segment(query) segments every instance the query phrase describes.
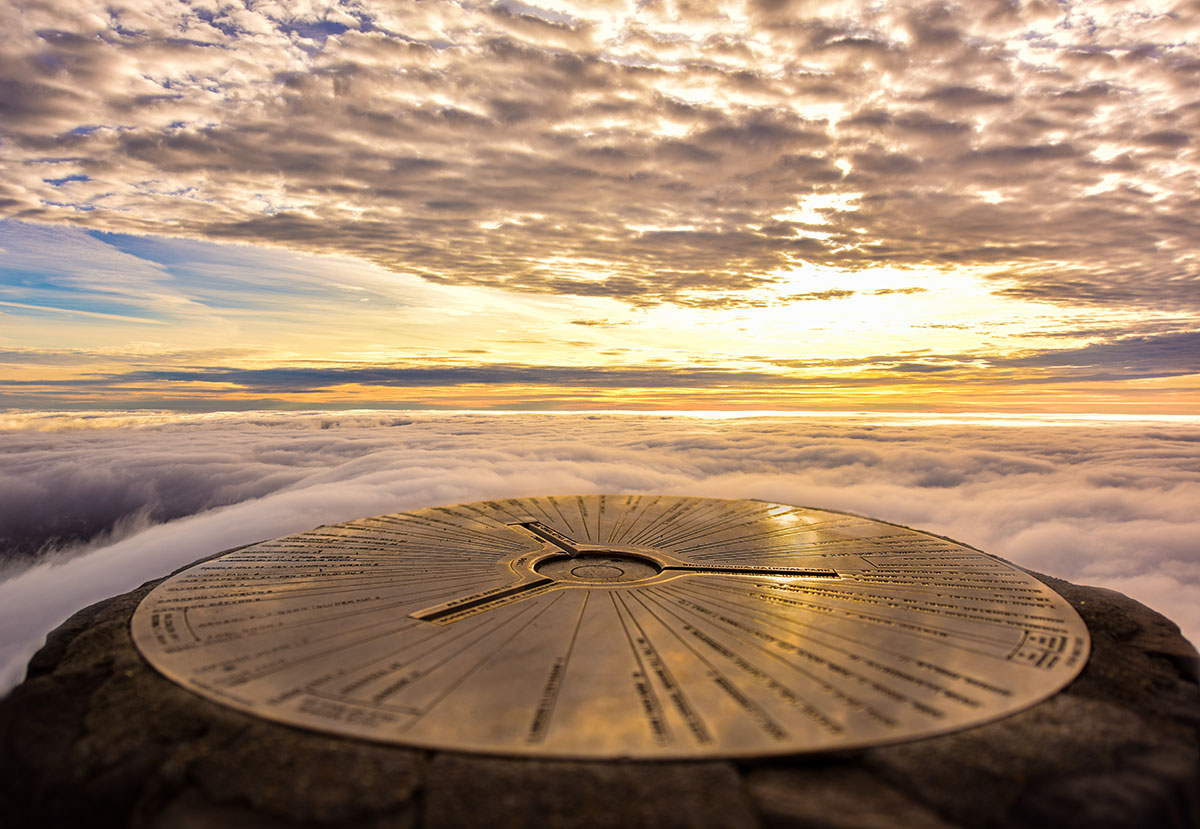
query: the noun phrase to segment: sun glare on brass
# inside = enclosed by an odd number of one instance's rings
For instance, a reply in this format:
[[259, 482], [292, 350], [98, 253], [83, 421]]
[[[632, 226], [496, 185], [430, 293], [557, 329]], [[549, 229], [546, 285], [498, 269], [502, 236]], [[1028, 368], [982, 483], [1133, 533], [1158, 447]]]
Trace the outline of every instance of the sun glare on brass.
[[753, 501], [646, 495], [595, 495], [503, 499], [368, 518], [259, 543], [196, 565], [159, 585], [138, 607], [131, 626], [138, 649], [164, 675], [205, 697], [271, 720], [336, 734], [439, 749], [541, 757], [654, 759], [747, 756], [840, 749], [911, 739], [980, 724], [1040, 702], [1071, 681], [1086, 661], [1090, 642], [1083, 622], [1064, 600], [1040, 582], [1001, 560], [944, 539], [882, 522], [829, 511]]

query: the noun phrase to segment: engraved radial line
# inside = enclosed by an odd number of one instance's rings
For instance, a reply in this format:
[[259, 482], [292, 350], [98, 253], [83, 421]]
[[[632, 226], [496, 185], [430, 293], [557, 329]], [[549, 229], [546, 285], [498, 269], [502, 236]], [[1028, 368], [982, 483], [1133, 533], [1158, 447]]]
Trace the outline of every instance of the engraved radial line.
[[[269, 621], [278, 614], [264, 615], [258, 618], [270, 623], [269, 627], [252, 626], [248, 628], [235, 628], [238, 639], [247, 639], [279, 631], [289, 630], [313, 624], [323, 624], [340, 619], [360, 617], [366, 614], [373, 614], [402, 607], [411, 602], [406, 598], [400, 601], [382, 605], [378, 605], [322, 616], [290, 620], [286, 622]], [[228, 622], [206, 622], [203, 628], [211, 628], [219, 624], [223, 627], [227, 624], [244, 624], [244, 621]], [[201, 641], [207, 643], [211, 640], [211, 636]]]
[[[817, 625], [790, 620], [790, 624], [784, 624], [782, 620], [760, 611], [753, 611], [720, 598], [707, 595], [699, 590], [682, 589], [672, 585], [664, 585], [661, 591], [675, 597], [677, 601], [689, 601], [688, 595], [692, 594], [694, 599], [731, 616], [745, 619], [746, 628], [756, 624], [762, 633], [769, 635], [774, 631], [784, 635], [795, 635], [801, 630], [806, 641], [826, 650], [835, 652], [847, 660], [859, 661], [890, 678], [900, 679], [924, 689], [944, 693], [945, 687], [935, 682], [908, 674], [890, 665], [885, 665], [864, 654], [874, 651], [889, 657], [895, 657], [893, 651], [844, 635], [824, 631]], [[821, 635], [843, 640], [857, 647], [852, 650], [830, 641]], [[909, 668], [929, 672], [934, 670], [919, 662], [913, 662]], [[959, 702], [963, 701], [959, 693]]]
[[695, 600], [709, 603], [730, 613], [743, 616], [765, 628], [772, 628], [787, 633], [796, 633], [798, 629], [804, 631], [805, 638], [849, 656], [855, 656], [856, 652], [820, 639], [818, 635], [828, 636], [843, 640], [859, 648], [873, 649], [885, 654], [890, 653], [886, 648], [872, 644], [871, 639], [859, 639], [844, 633], [823, 629], [820, 624], [791, 618], [787, 622], [765, 610], [751, 609], [722, 597], [721, 593], [728, 592], [714, 585], [693, 582], [684, 584], [674, 583], [661, 587], [663, 592], [694, 596]]
[[665, 526], [668, 522], [672, 520], [679, 507], [679, 500], [677, 499], [662, 512], [647, 523], [630, 539], [631, 543], [638, 544], [643, 543], [643, 540], [656, 534], [660, 526]]
[[[818, 530], [809, 525], [801, 525], [790, 527], [776, 527], [760, 532], [751, 531], [741, 535], [693, 545], [693, 549], [701, 549], [728, 544], [734, 544], [757, 543], [764, 539], [793, 539], [798, 536], [800, 537], [819, 534]], [[839, 543], [847, 541], [861, 542], [863, 540], [846, 536], [833, 538]], [[737, 525], [731, 529], [738, 529]], [[750, 526], [744, 523], [743, 527]]]
[[428, 596], [433, 596], [459, 592], [466, 587], [476, 588], [481, 582], [500, 581], [500, 575], [490, 570], [486, 577], [461, 578], [431, 577], [411, 580], [411, 584], [418, 585], [419, 589], [411, 593], [410, 598], [414, 602], [423, 599]]
[[[766, 504], [726, 504], [721, 507], [716, 506], [705, 514], [706, 524], [699, 527], [684, 524], [678, 528], [677, 536], [695, 536], [697, 532], [723, 532], [741, 526], [748, 526], [763, 519], [771, 514], [773, 507]], [[678, 537], [671, 543], [680, 543]]]
[[[819, 676], [807, 667], [792, 661], [752, 640], [736, 632], [736, 628], [730, 631], [725, 624], [724, 634], [740, 642], [744, 648], [755, 650], [804, 676], [846, 704], [889, 726], [895, 726], [895, 720], [882, 714], [867, 703], [852, 696], [829, 681]], [[863, 676], [843, 667], [846, 676], [868, 684], [877, 692], [888, 696], [895, 693]], [[718, 627], [717, 621], [706, 617], [697, 611], [684, 607], [692, 616], [702, 620], [711, 627]], [[684, 624], [689, 624], [679, 613], [665, 607], [663, 611], [671, 613]], [[814, 704], [804, 701], [811, 711], [820, 713]], [[658, 596], [648, 594], [647, 599], [659, 603]]]
[[661, 704], [656, 694], [647, 668], [635, 643], [631, 632], [615, 596], [615, 592], [610, 592], [609, 597], [627, 640], [636, 663], [645, 688], [645, 693], [650, 705], [652, 716], [652, 729], [656, 733], [656, 738], [660, 743], [672, 741], [670, 730], [665, 718]]
[[[808, 557], [822, 557], [830, 555], [840, 555], [845, 552], [833, 544], [807, 544], [793, 543], [774, 546], [755, 547], [752, 555], [756, 559], [766, 559]], [[735, 543], [731, 541], [727, 546], [708, 545], [706, 553], [695, 553], [695, 548], [682, 549], [679, 553], [690, 553], [689, 558], [699, 561], [710, 560], [724, 560], [731, 557], [731, 551], [743, 551], [749, 542]], [[732, 556], [737, 556], [738, 552], [732, 552]], [[843, 545], [844, 541], [836, 544]]]
[[526, 500], [521, 502], [525, 509], [526, 517], [530, 517], [539, 514], [548, 522], [552, 522], [556, 519], [551, 515], [549, 510], [541, 503], [527, 498]]
[[496, 530], [504, 528], [504, 522], [500, 521], [495, 515], [493, 509], [485, 510], [475, 505], [464, 505], [464, 509], [476, 516], [473, 520], [484, 526], [485, 530], [476, 530], [480, 536], [487, 538], [496, 538], [493, 534]]
[[[874, 642], [872, 637], [861, 639], [833, 629], [827, 629], [817, 622], [808, 622], [793, 618], [789, 619], [786, 623], [766, 610], [752, 610], [726, 599], [721, 599], [721, 594], [761, 596], [767, 595], [764, 591], [736, 590], [710, 583], [690, 582], [684, 588], [673, 584], [671, 587], [678, 590], [684, 589], [697, 595], [701, 600], [720, 604], [739, 613], [750, 617], [760, 624], [771, 626], [789, 633], [796, 633], [798, 629], [804, 632], [804, 637], [819, 641], [812, 632], [843, 640], [859, 648], [865, 648], [887, 655], [891, 653], [887, 648]], [[835, 645], [826, 646], [837, 649]]]
[[648, 510], [652, 499], [641, 496], [633, 496], [632, 501], [632, 507], [627, 518], [623, 520], [621, 536], [617, 539], [619, 543], [624, 544], [627, 542], [625, 537], [639, 526], [640, 516], [638, 512], [640, 508], [642, 516]]
[[[925, 624], [935, 628], [936, 624], [928, 620], [929, 616], [959, 619], [991, 627], [1003, 627], [1021, 630], [1039, 630], [1061, 635], [1069, 632], [1060, 624], [1047, 625], [1038, 623], [1044, 621], [1057, 622], [1047, 617], [1036, 617], [1025, 613], [1020, 620], [1001, 618], [997, 616], [1011, 615], [1011, 611], [996, 611], [985, 608], [955, 608], [923, 606], [915, 603], [906, 603], [902, 608], [906, 613], [919, 614], [916, 618], [925, 618]], [[822, 599], [838, 601], [852, 601], [856, 597], [881, 598], [876, 594], [872, 594], [864, 590], [838, 590], [830, 586], [822, 593], [823, 585], [814, 584], [807, 587], [813, 600]]]
[[[469, 507], [474, 511], [485, 517], [489, 523], [489, 528], [493, 534], [498, 530], [508, 532], [508, 522], [504, 518], [519, 520], [526, 519], [528, 515], [518, 515], [497, 502], [493, 512], [485, 512], [475, 507]], [[509, 549], [523, 549], [523, 545], [505, 535], [499, 536], [492, 535], [491, 537], [504, 541]], [[500, 513], [500, 517], [493, 513]]]
[[[653, 643], [643, 626], [629, 608], [624, 595], [629, 591], [621, 591], [621, 595], [613, 594], [621, 604], [633, 625], [637, 628], [642, 640], [657, 664], [653, 669], [670, 694], [677, 711], [687, 724], [694, 739], [701, 745], [706, 745], [713, 741], [709, 727], [703, 718], [688, 699], [687, 695], [674, 677], [665, 661]], [[652, 611], [647, 611], [652, 617], [657, 618]]]
[[[281, 622], [277, 613], [265, 614], [248, 619], [210, 621], [203, 623], [202, 628], [209, 632], [204, 644], [210, 644], [213, 639], [235, 634], [238, 639], [247, 639], [305, 627], [311, 625], [322, 625], [346, 619], [360, 619], [386, 613], [405, 606], [409, 600], [404, 599], [384, 604], [377, 604], [325, 615], [310, 615], [300, 618], [291, 618]], [[381, 624], [393, 617], [389, 614], [387, 618], [373, 624]]]
[[509, 524], [497, 520], [495, 526], [489, 530], [490, 537], [498, 539], [502, 537], [505, 544], [506, 554], [511, 555], [514, 553], [527, 550], [528, 546], [524, 538], [513, 532]]
[[544, 514], [535, 505], [528, 503], [523, 499], [507, 499], [503, 502], [505, 514], [509, 517], [504, 519], [505, 523], [513, 523], [535, 519], [539, 515]]
[[575, 499], [577, 509], [579, 513], [580, 524], [583, 530], [583, 534], [585, 539], [590, 542], [594, 542], [589, 526], [587, 509], [582, 497], [578, 495]]
[[[343, 548], [350, 553], [354, 553], [354, 561], [374, 561], [373, 567], [379, 570], [403, 570], [413, 565], [396, 553], [380, 553], [363, 548], [348, 546]], [[249, 569], [254, 569], [267, 575], [272, 572], [289, 572], [293, 564], [282, 564], [274, 567], [261, 561], [253, 564], [253, 559], [230, 559], [230, 565], [216, 570], [217, 573], [232, 572]], [[191, 576], [184, 580], [191, 581]], [[325, 553], [316, 553], [320, 556]], [[238, 566], [239, 563], [246, 566]]]
[[620, 544], [628, 523], [632, 520], [637, 501], [636, 496], [626, 496], [617, 510], [610, 529], [607, 544]]
[[683, 499], [676, 499], [674, 503], [655, 520], [640, 536], [640, 543], [662, 548], [667, 546], [663, 539], [678, 524], [691, 520], [697, 511], [704, 513], [704, 507], [688, 503]]
[[[792, 663], [757, 644], [735, 633], [725, 630], [725, 635], [778, 661], [786, 667], [802, 675], [840, 700], [852, 707], [870, 710], [874, 716], [890, 725], [895, 725], [892, 721], [876, 713], [865, 704], [848, 696], [835, 686], [817, 676], [807, 669]], [[804, 698], [791, 686], [768, 674], [763, 674], [779, 686], [786, 688], [794, 698], [799, 708], [815, 718], [832, 731], [839, 732], [845, 730], [812, 702]], [[679, 614], [664, 606], [664, 612], [670, 613], [686, 626], [690, 623]], [[648, 591], [646, 599], [662, 606], [661, 598]], [[711, 627], [718, 627], [713, 621], [693, 612], [693, 615], [703, 620]]]
[[531, 505], [530, 515], [533, 515], [535, 511], [541, 514], [545, 520], [546, 526], [553, 526], [556, 524], [566, 527], [568, 532], [572, 531], [570, 524], [565, 520], [557, 506], [552, 499], [547, 499], [547, 503], [554, 508], [555, 515], [551, 514], [551, 510], [539, 503], [535, 503]]
[[722, 531], [726, 525], [744, 523], [752, 516], [765, 510], [743, 510], [724, 502], [714, 502], [706, 504], [681, 505], [668, 522], [655, 529], [654, 546], [674, 548], [680, 538], [698, 532], [702, 534]]
[[711, 517], [714, 512], [719, 516], [725, 511], [719, 506], [685, 506], [679, 501], [659, 518], [664, 520], [660, 520], [654, 530], [653, 541], [653, 546], [664, 547], [671, 547], [672, 539], [686, 527], [690, 527], [698, 523], [703, 527], [711, 527], [713, 522]]
[[539, 521], [526, 521], [512, 525], [515, 527], [519, 527], [543, 541], [552, 544], [573, 556], [579, 553], [578, 544], [572, 537], [558, 531], [552, 527]]
[[[276, 591], [269, 590], [265, 584], [262, 589], [262, 595], [246, 597], [243, 601], [256, 603], [266, 601], [276, 601], [297, 598], [311, 598], [357, 592], [362, 588], [341, 585], [336, 589], [314, 587], [310, 588], [296, 588]], [[197, 601], [194, 596], [191, 601]]]
[[484, 517], [489, 525], [498, 528], [504, 527], [509, 519], [522, 517], [514, 514], [504, 500], [484, 502], [485, 509], [477, 505], [467, 505], [468, 508]]
[[662, 517], [663, 513], [670, 510], [669, 501], [667, 507], [656, 515], [654, 513], [667, 499], [662, 496], [656, 496], [649, 500], [638, 519], [637, 523], [631, 525], [630, 530], [631, 534], [625, 543], [636, 544], [646, 530]]
[[503, 549], [506, 545], [493, 536], [479, 532], [452, 522], [428, 518], [423, 521], [417, 522], [410, 532], [413, 536], [433, 539], [443, 546], [448, 546], [447, 542], [456, 540], [468, 544], [475, 542], [482, 538], [486, 545], [499, 547]]
[[561, 508], [556, 498], [550, 497], [547, 499], [554, 509], [562, 523], [562, 525], [566, 527], [568, 533], [574, 533], [574, 526], [569, 522], [563, 513]]
[[447, 522], [458, 528], [462, 532], [477, 534], [485, 538], [490, 538], [488, 531], [493, 528], [489, 520], [482, 520], [477, 517], [478, 512], [468, 507], [464, 512], [462, 506], [454, 509], [439, 510], [445, 517], [439, 520]]
[[525, 520], [532, 516], [531, 506], [525, 500], [517, 499], [506, 499], [497, 503], [503, 513], [513, 520]]
[[838, 578], [839, 574], [833, 569], [772, 567], [764, 567], [714, 564], [709, 566], [684, 564], [685, 565], [666, 565], [662, 567], [663, 571], [712, 575], [784, 577], [807, 578]]
[[[717, 546], [754, 544], [756, 549], [765, 546], [763, 542], [772, 539], [785, 539], [812, 534], [808, 527], [801, 526], [797, 527], [776, 527], [755, 531], [749, 531], [742, 535], [706, 541], [679, 548], [688, 550], [710, 548]], [[723, 532], [732, 532], [749, 529], [769, 515], [769, 510], [749, 516], [743, 521], [730, 521], [713, 530]], [[681, 545], [706, 538], [709, 533], [699, 532], [692, 532], [678, 539], [675, 543]]]
[[[668, 630], [681, 644], [695, 655], [715, 675], [725, 681], [722, 686], [745, 710], [754, 712], [751, 718], [757, 720], [758, 724], [778, 739], [787, 736], [787, 732], [775, 721], [763, 707], [749, 697], [742, 688], [736, 684], [731, 676], [720, 669], [693, 645], [684, 638], [682, 634], [655, 614]], [[652, 588], [642, 591], [644, 595], [634, 595], [634, 598], [653, 614], [647, 602], [653, 598], [654, 589]]]
[[[426, 539], [445, 544], [448, 541], [482, 541], [486, 546], [501, 547], [506, 546], [505, 540], [491, 536], [476, 529], [446, 522], [414, 522], [403, 525], [397, 524], [394, 530], [370, 526], [362, 528], [367, 538], [367, 531], [384, 534], [388, 540], [395, 538], [405, 540], [411, 538]], [[373, 536], [382, 540], [381, 536]]]
[[[402, 730], [408, 731], [417, 722], [425, 717], [476, 671], [496, 657], [506, 646], [538, 618], [555, 604], [561, 596], [556, 596], [528, 620], [505, 639], [486, 656], [455, 681], [449, 685], [436, 697], [414, 719], [404, 726]], [[530, 606], [521, 610], [513, 619], [519, 618], [534, 607]], [[497, 627], [494, 632], [501, 628]]]
[[[407, 625], [402, 625], [345, 643], [294, 659], [281, 664], [247, 674], [238, 675], [238, 681], [228, 683], [227, 687], [237, 687], [277, 672], [291, 668], [297, 665], [308, 663], [362, 644], [391, 636], [413, 625], [411, 623]], [[319, 638], [313, 641], [324, 641], [344, 635], [345, 631]], [[347, 631], [352, 633], [371, 627], [378, 627], [379, 622], [365, 627]]]
[[413, 612], [408, 615], [422, 621], [431, 622], [460, 612], [485, 606], [554, 584], [554, 580], [547, 578], [539, 578], [504, 588], [499, 588], [479, 594], [476, 598], [464, 600], [448, 600], [436, 606]]
[[[411, 516], [403, 521], [382, 521], [378, 519], [364, 519], [362, 523], [356, 522], [347, 529], [357, 530], [367, 537], [381, 538], [382, 536], [404, 538], [413, 537], [430, 538], [459, 537], [471, 532], [471, 529], [461, 524], [429, 516], [421, 517]], [[377, 526], [381, 523], [385, 523], [390, 526]], [[377, 533], [382, 535], [372, 535]]]
[[[410, 688], [417, 682], [430, 677], [437, 678], [437, 670], [451, 660], [475, 647], [493, 634], [497, 633], [533, 608], [527, 605], [497, 624], [490, 625], [482, 620], [477, 620], [475, 624], [460, 633], [438, 636], [436, 632], [424, 641], [442, 639], [432, 647], [408, 660], [405, 665], [410, 665], [447, 648], [465, 637], [478, 633], [480, 634], [468, 642], [449, 651], [420, 675], [398, 687], [392, 686], [376, 694], [373, 699], [377, 704]], [[443, 632], [447, 629], [443, 628], [438, 632]]]
[[753, 519], [769, 512], [769, 509], [743, 510], [727, 507], [714, 506], [706, 510], [699, 509], [695, 511], [689, 520], [684, 519], [673, 522], [672, 533], [663, 533], [658, 543], [673, 549], [687, 539], [725, 531], [728, 529], [746, 525]]
[[630, 505], [636, 502], [636, 497], [625, 497], [625, 508], [616, 511], [616, 516], [610, 529], [609, 536], [607, 543], [612, 544], [619, 544], [627, 522], [631, 520], [632, 512]]
[[[283, 591], [272, 591], [264, 588], [259, 595], [249, 596], [239, 599], [240, 603], [251, 604], [259, 604], [265, 602], [285, 601], [295, 598], [313, 598], [358, 592], [360, 588], [352, 587], [337, 590], [323, 589], [295, 589]], [[169, 603], [190, 601], [199, 603], [194, 607], [206, 607], [224, 605], [228, 601], [218, 600], [215, 605], [203, 603], [203, 598], [180, 596], [175, 597], [166, 597], [165, 601]]]
[[[479, 630], [483, 625], [479, 624], [475, 626], [466, 628], [450, 637], [439, 636], [443, 631], [436, 629], [431, 629], [428, 635], [410, 642], [401, 647], [381, 655], [364, 660], [342, 670], [337, 676], [346, 677], [377, 663], [395, 659], [407, 651], [434, 642], [434, 646], [413, 656], [409, 656], [406, 662], [401, 663], [401, 667], [409, 665], [416, 661], [447, 647], [457, 639], [467, 636]], [[344, 693], [339, 696], [349, 696]]]
[[686, 548], [689, 552], [704, 552], [696, 558], [710, 557], [714, 555], [720, 555], [729, 548], [740, 548], [750, 544], [759, 549], [759, 542], [765, 538], [772, 538], [784, 540], [779, 546], [762, 545], [767, 550], [775, 549], [782, 551], [798, 550], [805, 546], [819, 546], [842, 545], [849, 543], [862, 543], [862, 539], [851, 538], [816, 541], [805, 544], [797, 539], [813, 534], [806, 529], [796, 528], [785, 530], [778, 530], [761, 534], [754, 533], [693, 545]]
[[988, 637], [933, 625], [910, 622], [906, 628], [894, 627], [888, 617], [842, 606], [833, 606], [816, 601], [798, 599], [765, 592], [760, 594], [777, 601], [803, 609], [812, 608], [822, 611], [851, 615], [860, 624], [883, 626], [895, 634], [927, 640], [923, 631], [911, 629], [920, 627], [927, 631], [947, 638], [940, 640], [943, 646], [954, 647], [976, 653], [991, 655], [991, 651], [981, 651], [971, 645], [998, 647], [1007, 647], [1011, 644], [1010, 640]]
[[507, 539], [503, 539], [493, 535], [462, 530], [437, 529], [430, 528], [428, 532], [414, 531], [404, 540], [429, 544], [435, 548], [448, 549], [459, 546], [500, 554], [513, 551], [516, 545]]
[[592, 591], [585, 591], [583, 600], [565, 653], [563, 657], [558, 680], [553, 689], [545, 710], [545, 715], [533, 739], [536, 743], [543, 741], [550, 727], [557, 701], [568, 674], [570, 661], [581, 624]]
[[[820, 634], [826, 634], [819, 625], [790, 620], [790, 626], [766, 613], [748, 611], [742, 607], [717, 598], [709, 597], [699, 594], [699, 599], [724, 612], [737, 616], [747, 617], [751, 620], [743, 623], [748, 629], [751, 625], [751, 621], [757, 623], [760, 631], [766, 633], [772, 629], [785, 633], [796, 633], [795, 628], [808, 629], [804, 640], [822, 648], [835, 652], [849, 659], [858, 660], [869, 666], [883, 670], [890, 676], [903, 676], [891, 668], [875, 662], [868, 657], [861, 655], [863, 651], [876, 650], [886, 655], [892, 654], [885, 648], [872, 646], [870, 642], [843, 635], [836, 636], [857, 646], [853, 651], [822, 639]], [[689, 600], [684, 596], [675, 595], [675, 601], [697, 608], [703, 606]], [[903, 677], [917, 684], [929, 687], [927, 682], [911, 677]], [[735, 620], [721, 620], [740, 629]], [[667, 587], [663, 587], [664, 592], [674, 592]]]
[[[331, 574], [300, 574], [290, 578], [271, 577], [243, 578], [236, 580], [236, 585], [244, 589], [248, 587], [270, 589], [279, 595], [295, 595], [303, 590], [308, 595], [312, 595], [314, 587], [311, 583], [318, 578], [332, 582], [329, 586], [339, 592], [348, 587], [360, 588], [380, 585], [395, 584], [397, 580], [397, 573], [382, 573], [367, 575]], [[206, 583], [196, 583], [187, 585], [188, 589], [203, 590], [219, 589], [234, 581], [229, 578]]]

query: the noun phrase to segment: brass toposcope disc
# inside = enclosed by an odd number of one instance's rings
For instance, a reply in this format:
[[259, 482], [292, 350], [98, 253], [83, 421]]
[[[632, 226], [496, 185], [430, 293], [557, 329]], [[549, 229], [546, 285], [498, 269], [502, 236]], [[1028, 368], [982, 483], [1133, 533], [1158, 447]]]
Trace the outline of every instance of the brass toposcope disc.
[[646, 495], [593, 495], [495, 500], [357, 520], [264, 542], [203, 562], [163, 582], [144, 599], [132, 619], [133, 640], [151, 664], [168, 677], [205, 697], [272, 720], [325, 732], [430, 748], [538, 757], [651, 759], [752, 756], [858, 747], [927, 736], [982, 723], [1032, 705], [1058, 691], [1081, 670], [1090, 646], [1085, 624], [1068, 604], [1043, 584], [1003, 561], [945, 539], [881, 522], [829, 511], [753, 501]]

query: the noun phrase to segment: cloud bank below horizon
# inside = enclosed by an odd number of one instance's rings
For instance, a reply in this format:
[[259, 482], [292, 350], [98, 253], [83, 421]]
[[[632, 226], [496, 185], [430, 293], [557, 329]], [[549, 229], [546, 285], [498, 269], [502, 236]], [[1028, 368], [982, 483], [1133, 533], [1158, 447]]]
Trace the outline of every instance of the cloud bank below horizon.
[[0, 692], [17, 682], [40, 638], [73, 611], [222, 549], [363, 516], [501, 496], [612, 492], [654, 492], [768, 500], [849, 511], [945, 535], [1050, 575], [1120, 590], [1169, 615], [1193, 641], [1200, 641], [1200, 518], [1193, 507], [1200, 501], [1200, 424], [1195, 419], [1106, 421], [1011, 417], [991, 422], [982, 418], [855, 416], [720, 418], [660, 415], [445, 415], [356, 412], [312, 414], [257, 413], [219, 416], [12, 414], [0, 418], [0, 502], [7, 503], [0, 529], [6, 548], [19, 554], [0, 582]]

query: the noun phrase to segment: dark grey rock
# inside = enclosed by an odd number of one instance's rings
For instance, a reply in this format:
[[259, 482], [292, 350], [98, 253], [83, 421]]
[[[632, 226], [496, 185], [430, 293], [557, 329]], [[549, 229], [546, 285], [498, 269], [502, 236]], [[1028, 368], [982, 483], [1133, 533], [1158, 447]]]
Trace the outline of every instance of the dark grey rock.
[[858, 751], [743, 761], [652, 763], [544, 762], [415, 750], [326, 736], [260, 720], [199, 698], [157, 675], [134, 650], [128, 631], [131, 612], [156, 582], [81, 611], [56, 630], [30, 663], [27, 680], [0, 702], [0, 826], [179, 827], [342, 827], [581, 826], [594, 827], [789, 826], [828, 829], [986, 827], [1200, 827], [1200, 698], [1197, 653], [1169, 620], [1121, 594], [1038, 576], [1067, 598], [1085, 619], [1092, 636], [1093, 655], [1080, 677], [1061, 693], [1019, 714], [955, 734]]

